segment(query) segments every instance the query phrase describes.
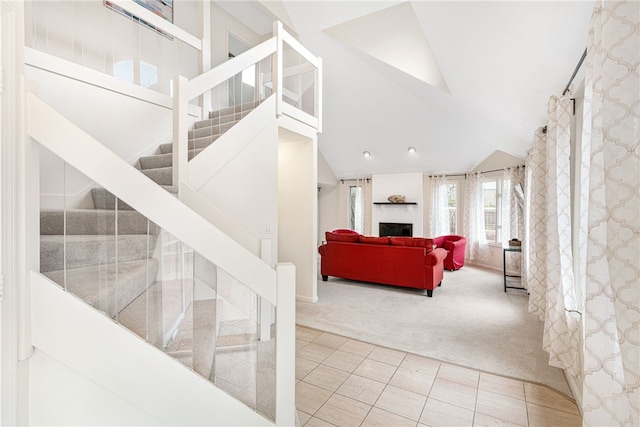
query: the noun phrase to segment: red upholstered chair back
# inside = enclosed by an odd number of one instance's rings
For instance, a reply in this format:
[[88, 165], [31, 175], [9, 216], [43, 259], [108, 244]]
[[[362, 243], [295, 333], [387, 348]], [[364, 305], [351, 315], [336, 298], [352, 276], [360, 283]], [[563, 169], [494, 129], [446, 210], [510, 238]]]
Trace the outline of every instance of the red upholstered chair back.
[[347, 229], [335, 229], [337, 230], [333, 230], [332, 233], [337, 234], [345, 234], [354, 235], [352, 234], [358, 235], [359, 233], [353, 230]]
[[460, 235], [446, 235], [434, 238], [434, 244], [447, 250], [448, 254], [444, 261], [444, 268], [452, 271], [461, 268], [464, 264], [464, 260], [467, 238]]

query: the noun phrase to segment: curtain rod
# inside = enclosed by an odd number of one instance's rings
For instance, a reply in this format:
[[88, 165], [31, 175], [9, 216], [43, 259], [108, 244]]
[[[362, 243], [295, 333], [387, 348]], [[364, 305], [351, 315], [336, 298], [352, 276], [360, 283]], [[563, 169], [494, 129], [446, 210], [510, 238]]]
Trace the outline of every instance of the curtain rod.
[[[438, 177], [436, 176], [453, 177], [465, 177], [465, 178], [471, 173], [475, 173], [473, 172], [468, 172], [470, 173], [460, 174], [454, 174], [434, 175], [429, 175], [429, 178]], [[504, 171], [509, 167], [505, 167], [505, 168], [486, 171], [482, 171], [476, 172], [481, 174], [490, 173]], [[516, 166], [508, 166], [511, 167], [520, 167], [524, 168], [526, 166], [524, 165], [518, 165]]]
[[[428, 175], [429, 178], [438, 177], [436, 176], [453, 177], [464, 177], [466, 178], [469, 173], [463, 173], [461, 174], [455, 174], [433, 175]], [[477, 172], [482, 174], [487, 173], [498, 172], [506, 170], [509, 167], [505, 167], [505, 168], [486, 171], [483, 171]], [[341, 179], [340, 182], [344, 184], [345, 181], [356, 181], [359, 179]], [[368, 178], [362, 178], [358, 180], [365, 180], [368, 182], [372, 179]], [[519, 165], [515, 166], [508, 166], [511, 167], [520, 167], [525, 168], [525, 165]]]
[[580, 68], [584, 61], [586, 57], [587, 53], [587, 49], [586, 47], [582, 55], [569, 80], [563, 92], [562, 93], [563, 97], [569, 90], [569, 88], [572, 82]]
[[449, 177], [464, 177], [467, 175], [465, 174], [445, 174], [443, 175], [430, 175], [427, 177], [431, 178], [440, 176]]

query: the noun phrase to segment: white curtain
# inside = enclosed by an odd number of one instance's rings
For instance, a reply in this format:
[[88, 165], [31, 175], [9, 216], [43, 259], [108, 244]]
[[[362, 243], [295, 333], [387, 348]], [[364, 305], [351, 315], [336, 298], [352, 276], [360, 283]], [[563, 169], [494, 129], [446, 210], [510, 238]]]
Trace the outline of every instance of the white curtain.
[[592, 17], [586, 67], [584, 123], [582, 145], [583, 171], [588, 171], [588, 180], [582, 180], [581, 197], [588, 209], [587, 239], [585, 259], [580, 260], [586, 274], [584, 316], [584, 367], [583, 400], [584, 424], [588, 426], [618, 425], [623, 426], [640, 426], [640, 275], [639, 271], [640, 257], [640, 3], [636, 1], [599, 1]]
[[576, 307], [571, 246], [570, 148], [570, 135], [572, 103], [569, 96], [558, 97], [552, 96], [548, 105], [548, 120], [546, 134], [540, 129], [536, 132], [534, 144], [528, 155], [528, 169], [531, 168], [529, 185], [531, 185], [529, 211], [527, 215], [529, 232], [525, 242], [529, 265], [525, 270], [524, 283], [530, 294], [529, 311], [539, 316], [544, 322], [543, 347], [550, 355], [550, 365], [562, 368], [575, 376], [579, 371], [578, 344], [579, 316], [575, 311]]
[[542, 300], [543, 291], [546, 284], [546, 273], [544, 245], [546, 239], [545, 235], [546, 195], [546, 137], [542, 127], [535, 131], [533, 145], [527, 153], [525, 164], [525, 197], [527, 201], [524, 212], [525, 230], [522, 247], [523, 258], [522, 271], [522, 283], [525, 288], [535, 288], [534, 298], [538, 301]]
[[484, 210], [481, 173], [468, 173], [465, 184], [464, 209], [463, 221], [467, 239], [466, 252], [465, 257], [470, 260], [487, 261], [489, 256], [489, 250], [486, 238], [486, 234], [484, 222]]
[[431, 205], [429, 235], [435, 237], [444, 235], [448, 235], [452, 233], [450, 223], [448, 203], [448, 182], [446, 176], [434, 176], [430, 178], [431, 194]]
[[360, 178], [355, 180], [355, 187], [360, 189], [358, 198], [353, 195], [349, 195], [354, 199], [350, 200], [354, 217], [354, 229], [362, 234], [371, 235], [372, 210], [371, 193], [371, 183], [370, 179], [364, 178]]
[[[522, 241], [524, 232], [524, 201], [518, 197], [517, 186], [524, 186], [524, 168], [520, 166], [505, 168], [502, 185], [502, 200], [501, 207], [502, 229], [502, 243], [505, 247], [511, 239], [517, 239]], [[506, 258], [506, 267], [508, 271], [515, 272], [521, 271], [521, 257], [517, 256], [510, 256]]]

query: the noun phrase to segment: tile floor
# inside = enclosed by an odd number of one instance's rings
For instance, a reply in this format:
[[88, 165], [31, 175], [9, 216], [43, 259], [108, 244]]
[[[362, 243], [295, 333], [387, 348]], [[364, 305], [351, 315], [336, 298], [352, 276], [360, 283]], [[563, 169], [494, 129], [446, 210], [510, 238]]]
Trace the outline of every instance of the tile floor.
[[581, 417], [578, 409], [573, 401], [547, 387], [482, 372], [395, 350], [389, 349], [297, 325], [296, 334], [296, 404], [302, 426], [439, 426], [581, 426]]

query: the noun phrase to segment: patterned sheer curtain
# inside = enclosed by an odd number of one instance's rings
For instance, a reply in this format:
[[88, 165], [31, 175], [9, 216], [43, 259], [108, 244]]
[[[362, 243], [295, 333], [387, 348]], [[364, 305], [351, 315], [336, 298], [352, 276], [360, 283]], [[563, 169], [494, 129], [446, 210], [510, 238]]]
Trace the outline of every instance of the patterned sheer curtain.
[[527, 216], [529, 233], [525, 242], [529, 265], [522, 271], [527, 274], [522, 278], [530, 294], [529, 311], [544, 320], [543, 347], [550, 355], [549, 364], [565, 369], [573, 375], [578, 375], [579, 367], [578, 347], [579, 315], [575, 313], [576, 305], [571, 247], [570, 148], [570, 134], [572, 102], [569, 96], [558, 97], [552, 96], [548, 105], [548, 119], [546, 135], [540, 128], [536, 133], [534, 144], [528, 155], [528, 167], [532, 169], [531, 176], [530, 209]]
[[355, 188], [359, 190], [357, 192], [358, 196], [356, 198], [355, 194], [351, 194], [351, 211], [354, 216], [353, 221], [355, 230], [362, 234], [371, 235], [372, 210], [371, 195], [371, 183], [370, 179], [364, 178], [358, 178], [355, 183]]
[[640, 426], [640, 291], [639, 260], [640, 256], [640, 2], [599, 1], [591, 21], [585, 82], [585, 98], [582, 146], [582, 170], [588, 178], [581, 181], [581, 197], [588, 212], [580, 212], [589, 219], [581, 235], [586, 251], [580, 259], [582, 271], [586, 271], [584, 313], [584, 367], [583, 402], [584, 424], [588, 426], [616, 425], [625, 426]]
[[[518, 195], [518, 185], [524, 187], [524, 167], [518, 166], [506, 168], [504, 172], [502, 188], [502, 207], [501, 211], [502, 225], [502, 242], [503, 246], [508, 245], [509, 240], [514, 239], [522, 240], [524, 232], [524, 201]], [[521, 257], [515, 256], [507, 257], [507, 270], [512, 271], [521, 271]]]
[[524, 167], [517, 166], [504, 169], [502, 188], [502, 204], [501, 208], [502, 228], [502, 242], [505, 246], [512, 238], [522, 240], [524, 225], [524, 218], [523, 211], [524, 207], [523, 200], [517, 195], [517, 185], [524, 186]]
[[531, 287], [536, 289], [536, 293], [540, 292], [546, 285], [545, 253], [544, 248], [546, 238], [545, 234], [546, 194], [545, 186], [546, 182], [546, 158], [545, 154], [546, 144], [546, 137], [542, 127], [535, 131], [533, 145], [527, 153], [525, 164], [525, 198], [528, 202], [525, 204], [524, 215], [525, 229], [522, 247], [523, 258], [522, 273], [522, 284], [527, 290]]
[[434, 176], [430, 178], [431, 188], [431, 206], [429, 234], [434, 237], [451, 234], [452, 230], [451, 229], [450, 216], [448, 204], [448, 190], [447, 186], [448, 182], [446, 176]]
[[468, 173], [466, 180], [464, 196], [464, 212], [463, 219], [467, 240], [466, 252], [465, 257], [470, 260], [487, 261], [489, 254], [489, 250], [486, 238], [486, 232], [484, 222], [484, 209], [481, 173]]

